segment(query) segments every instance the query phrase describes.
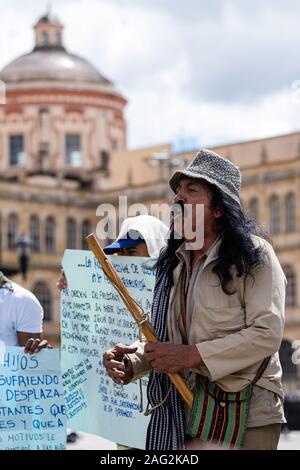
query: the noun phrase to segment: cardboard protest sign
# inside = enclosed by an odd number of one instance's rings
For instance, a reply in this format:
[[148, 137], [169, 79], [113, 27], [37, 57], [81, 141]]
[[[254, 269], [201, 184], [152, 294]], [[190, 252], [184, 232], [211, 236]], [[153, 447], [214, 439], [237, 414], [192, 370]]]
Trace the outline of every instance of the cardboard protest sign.
[[[138, 339], [139, 334], [137, 326], [120, 297], [106, 277], [94, 255], [89, 251], [66, 250], [63, 260], [63, 266], [68, 282], [68, 288], [63, 291], [61, 303], [62, 357], [63, 380], [67, 410], [68, 426], [73, 429], [88, 432], [127, 446], [145, 449], [146, 432], [149, 419], [140, 412], [140, 390], [137, 382], [124, 386], [114, 384], [107, 374], [102, 364], [102, 353], [119, 342], [129, 345]], [[153, 260], [147, 258], [110, 256], [110, 260], [131, 294], [148, 315], [150, 314], [154, 287], [155, 275], [153, 268]], [[143, 379], [143, 398], [146, 403], [146, 388], [147, 380]]]
[[0, 363], [0, 450], [64, 450], [66, 445], [66, 408], [64, 402], [60, 368], [59, 350], [49, 350], [45, 349], [34, 355], [25, 354], [23, 348], [15, 347], [6, 347], [2, 345]]

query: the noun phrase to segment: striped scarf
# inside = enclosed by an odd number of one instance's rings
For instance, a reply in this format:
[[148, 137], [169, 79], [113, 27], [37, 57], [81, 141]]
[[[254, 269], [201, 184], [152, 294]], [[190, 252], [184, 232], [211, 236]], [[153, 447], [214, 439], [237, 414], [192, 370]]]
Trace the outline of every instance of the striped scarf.
[[[152, 412], [147, 434], [146, 445], [146, 450], [175, 450], [183, 447], [185, 435], [185, 427], [184, 406], [180, 395], [175, 387], [171, 382], [167, 374], [157, 373], [152, 369], [149, 380], [147, 391], [148, 402], [151, 407], [159, 405], [166, 397], [169, 392], [168, 397], [164, 404]], [[168, 342], [167, 318], [169, 299], [171, 287], [171, 280], [164, 266], [159, 266], [157, 270], [155, 288], [151, 316], [151, 321], [160, 342]]]

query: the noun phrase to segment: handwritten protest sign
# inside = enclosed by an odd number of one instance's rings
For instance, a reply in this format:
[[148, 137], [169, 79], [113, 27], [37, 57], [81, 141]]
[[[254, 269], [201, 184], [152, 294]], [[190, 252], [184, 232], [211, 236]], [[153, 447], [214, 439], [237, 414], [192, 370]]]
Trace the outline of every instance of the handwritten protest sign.
[[58, 350], [45, 350], [33, 355], [25, 354], [23, 348], [11, 347], [4, 347], [2, 351], [0, 363], [0, 450], [64, 450], [66, 445], [66, 408], [64, 403]]
[[[102, 356], [103, 352], [118, 343], [131, 344], [138, 339], [138, 328], [114, 288], [105, 276], [99, 263], [91, 252], [85, 251], [66, 250], [63, 260], [63, 266], [68, 282], [68, 288], [63, 291], [61, 305], [62, 367], [67, 413], [68, 426], [73, 429], [88, 432], [127, 446], [144, 449], [148, 419], [140, 411], [140, 390], [137, 382], [126, 386], [116, 385], [108, 376], [102, 364]], [[110, 256], [110, 259], [132, 296], [146, 312], [150, 314], [154, 287], [155, 273], [152, 268], [153, 260], [146, 258]], [[143, 397], [146, 402], [146, 379], [143, 379]]]

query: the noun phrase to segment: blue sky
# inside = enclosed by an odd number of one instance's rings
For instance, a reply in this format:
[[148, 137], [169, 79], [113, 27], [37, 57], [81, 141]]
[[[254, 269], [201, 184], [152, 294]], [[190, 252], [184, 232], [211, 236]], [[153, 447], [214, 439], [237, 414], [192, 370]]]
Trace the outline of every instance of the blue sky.
[[[73, 0], [52, 0], [52, 11], [58, 15], [65, 26], [65, 44], [69, 50], [87, 58], [106, 76], [112, 80], [129, 101], [126, 113], [128, 124], [128, 141], [131, 148], [167, 142], [174, 142], [177, 148], [219, 144], [285, 133], [299, 129], [300, 102], [298, 93], [293, 88], [293, 83], [300, 79], [300, 30], [299, 26], [300, 4], [297, 0]], [[33, 46], [32, 24], [47, 10], [47, 1], [29, 0], [0, 0], [0, 68], [17, 56], [30, 50]]]

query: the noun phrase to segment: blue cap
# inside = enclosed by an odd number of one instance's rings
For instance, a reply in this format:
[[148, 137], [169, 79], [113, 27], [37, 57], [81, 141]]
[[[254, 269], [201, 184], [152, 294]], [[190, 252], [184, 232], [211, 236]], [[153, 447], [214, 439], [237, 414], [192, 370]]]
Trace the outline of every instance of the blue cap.
[[123, 249], [132, 247], [144, 242], [145, 240], [141, 237], [135, 238], [131, 238], [129, 234], [127, 234], [127, 238], [124, 238], [117, 240], [104, 248], [104, 253], [110, 255], [108, 254], [113, 254]]

